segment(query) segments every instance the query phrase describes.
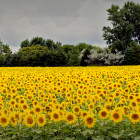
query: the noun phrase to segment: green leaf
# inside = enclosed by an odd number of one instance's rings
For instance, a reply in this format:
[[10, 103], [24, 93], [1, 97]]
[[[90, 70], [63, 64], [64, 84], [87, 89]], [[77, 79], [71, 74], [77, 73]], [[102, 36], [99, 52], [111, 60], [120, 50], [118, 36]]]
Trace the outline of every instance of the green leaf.
[[40, 135], [38, 134], [34, 136], [33, 139], [34, 140], [40, 140]]
[[76, 136], [76, 140], [85, 140], [86, 138], [85, 137], [80, 135], [81, 136]]
[[104, 136], [100, 136], [94, 137], [93, 135], [92, 139], [95, 140], [104, 140]]
[[17, 136], [16, 135], [12, 135], [12, 139], [15, 139]]
[[67, 128], [62, 130], [64, 131], [62, 132], [69, 133], [71, 132], [71, 129], [69, 128]]
[[88, 135], [92, 135], [93, 133], [93, 131], [89, 129], [87, 129], [83, 132], [82, 132], [84, 136]]
[[112, 137], [116, 139], [118, 139], [121, 135], [116, 134], [112, 134]]
[[36, 133], [39, 134], [43, 131], [39, 129], [38, 129], [33, 131]]
[[74, 138], [66, 137], [66, 139], [64, 140], [74, 140]]
[[136, 140], [140, 140], [140, 136], [137, 136], [133, 139]]

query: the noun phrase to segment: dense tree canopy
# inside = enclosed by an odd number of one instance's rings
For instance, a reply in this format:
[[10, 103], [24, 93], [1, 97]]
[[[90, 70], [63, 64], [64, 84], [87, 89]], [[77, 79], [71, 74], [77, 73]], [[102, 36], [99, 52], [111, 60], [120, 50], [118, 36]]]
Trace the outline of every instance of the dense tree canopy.
[[124, 53], [125, 49], [132, 46], [136, 43], [140, 44], [140, 4], [136, 4], [133, 2], [128, 2], [121, 8], [116, 5], [112, 5], [110, 9], [107, 10], [109, 15], [108, 20], [111, 21], [112, 25], [112, 29], [111, 27], [103, 27], [103, 36], [106, 41], [107, 39], [107, 44], [109, 44], [109, 48], [113, 51], [111, 52], [115, 52], [115, 48], [116, 49], [123, 52], [121, 53]]
[[24, 65], [27, 66], [25, 65], [32, 66], [44, 66], [44, 65], [46, 62], [48, 58], [49, 54], [49, 50], [45, 47], [38, 45], [33, 45], [35, 46], [27, 47], [21, 49], [17, 52], [19, 59], [19, 65], [24, 66]]

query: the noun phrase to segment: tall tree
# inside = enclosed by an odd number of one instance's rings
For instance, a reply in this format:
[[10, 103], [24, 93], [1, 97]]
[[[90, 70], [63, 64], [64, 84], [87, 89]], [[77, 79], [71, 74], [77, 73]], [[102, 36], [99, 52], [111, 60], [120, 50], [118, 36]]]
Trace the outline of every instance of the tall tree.
[[20, 45], [21, 48], [28, 47], [30, 46], [30, 43], [28, 39], [27, 39], [23, 41], [22, 41]]
[[34, 37], [30, 42], [30, 46], [35, 45], [47, 46], [46, 45], [46, 43], [45, 39], [44, 39], [41, 37]]
[[125, 49], [130, 47], [134, 45], [137, 41], [138, 44], [140, 44], [140, 4], [136, 4], [133, 2], [126, 2], [122, 8], [116, 5], [112, 5], [110, 9], [107, 10], [109, 15], [108, 20], [111, 21], [112, 25], [112, 29], [111, 27], [103, 27], [103, 36], [106, 41], [107, 39], [107, 44], [109, 44], [109, 48], [110, 48], [112, 52], [115, 52], [115, 50], [122, 51], [123, 54], [125, 50]]

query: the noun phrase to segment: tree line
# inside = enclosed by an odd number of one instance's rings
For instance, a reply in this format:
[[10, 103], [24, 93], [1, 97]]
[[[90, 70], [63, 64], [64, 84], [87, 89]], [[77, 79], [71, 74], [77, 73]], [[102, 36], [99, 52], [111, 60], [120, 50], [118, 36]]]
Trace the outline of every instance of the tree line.
[[66, 44], [62, 45], [61, 42], [55, 42], [50, 39], [45, 39], [42, 37], [35, 37], [30, 40], [27, 39], [22, 41], [20, 45], [20, 49], [16, 53], [12, 53], [11, 49], [10, 49], [9, 45], [5, 44], [0, 40], [0, 66], [74, 66], [105, 65], [140, 65], [140, 5], [133, 2], [126, 2], [122, 8], [117, 5], [112, 5], [110, 9], [107, 10], [108, 14], [108, 18], [107, 20], [111, 21], [112, 27], [103, 27], [103, 37], [109, 47], [103, 48], [95, 46], [85, 43], [80, 43], [76, 45], [72, 45]]

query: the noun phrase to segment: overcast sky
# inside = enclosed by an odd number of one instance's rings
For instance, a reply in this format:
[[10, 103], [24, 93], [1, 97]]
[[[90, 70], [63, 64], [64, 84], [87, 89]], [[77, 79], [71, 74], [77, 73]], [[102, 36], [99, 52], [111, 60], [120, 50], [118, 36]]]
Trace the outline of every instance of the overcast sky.
[[[116, 4], [122, 6], [128, 0], [0, 0], [0, 38], [3, 43], [10, 45], [13, 52], [18, 50], [21, 42], [22, 41], [28, 38], [29, 40], [37, 36], [42, 37], [45, 39], [51, 39], [55, 41], [59, 41], [63, 44], [77, 44], [83, 42], [102, 47], [106, 47], [106, 43], [103, 39], [102, 34], [103, 34], [102, 30], [103, 26], [107, 26], [111, 24], [107, 19], [108, 16], [106, 10], [110, 8], [112, 4]], [[140, 0], [130, 0], [139, 3], [140, 3]]]

